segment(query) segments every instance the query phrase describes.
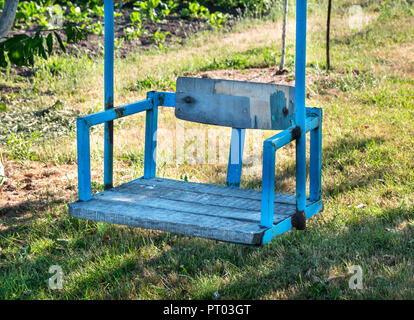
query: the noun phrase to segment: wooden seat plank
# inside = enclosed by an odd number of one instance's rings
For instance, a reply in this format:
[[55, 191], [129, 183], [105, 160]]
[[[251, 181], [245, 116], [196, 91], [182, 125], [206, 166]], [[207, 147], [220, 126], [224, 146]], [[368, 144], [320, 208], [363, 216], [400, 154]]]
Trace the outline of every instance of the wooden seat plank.
[[[194, 214], [207, 215], [249, 222], [260, 223], [260, 208], [257, 210], [252, 210], [219, 205], [200, 203], [183, 199], [179, 195], [174, 199], [170, 199], [167, 197], [154, 197], [150, 195], [139, 192], [135, 193], [127, 193], [125, 192], [113, 191], [104, 192], [97, 195], [93, 199], [109, 201], [130, 202], [156, 209], [161, 209], [172, 210], [182, 212], [188, 212]], [[282, 205], [275, 208], [274, 219], [275, 223], [285, 219], [295, 213], [295, 207], [290, 205]]]
[[[191, 182], [187, 182], [163, 178], [153, 178], [151, 179], [140, 179], [123, 185], [122, 188], [126, 187], [130, 184], [140, 184], [155, 187], [169, 188], [186, 190], [194, 192], [198, 192], [204, 194], [211, 194], [244, 198], [244, 199], [261, 200], [261, 192], [256, 190], [248, 189], [235, 189], [217, 185]], [[293, 194], [285, 194], [275, 193], [275, 203], [296, 205], [296, 196]], [[312, 202], [308, 201], [308, 205]]]
[[[240, 197], [234, 197], [230, 195], [224, 195], [189, 191], [182, 189], [164, 188], [160, 186], [149, 186], [138, 184], [120, 187], [119, 192], [124, 192], [132, 194], [143, 195], [148, 197], [173, 200], [177, 199], [195, 204], [209, 205], [213, 205], [222, 207], [233, 208], [242, 210], [246, 209], [260, 211], [260, 200], [256, 199], [248, 199]], [[282, 204], [278, 204], [277, 207], [292, 207], [292, 205]]]

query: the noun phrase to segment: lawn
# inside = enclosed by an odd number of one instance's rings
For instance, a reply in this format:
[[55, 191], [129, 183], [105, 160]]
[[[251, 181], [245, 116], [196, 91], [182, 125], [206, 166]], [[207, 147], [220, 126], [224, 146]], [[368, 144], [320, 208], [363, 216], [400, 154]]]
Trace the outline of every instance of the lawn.
[[[309, 22], [307, 65], [307, 106], [323, 107], [323, 197], [326, 210], [310, 220], [306, 231], [291, 231], [260, 248], [237, 245], [161, 232], [73, 219], [68, 214], [68, 204], [77, 200], [77, 181], [75, 120], [77, 115], [103, 110], [103, 60], [101, 56], [58, 54], [44, 60], [38, 59], [33, 69], [12, 69], [2, 72], [0, 79], [0, 158], [5, 166], [7, 181], [0, 186], [0, 299], [345, 299], [414, 299], [414, 6], [408, 2], [369, 1], [362, 7], [363, 23], [355, 28], [350, 26], [348, 11], [352, 1], [338, 1], [334, 9], [332, 24], [332, 71], [325, 73], [326, 1], [309, 1]], [[275, 76], [280, 57], [281, 16], [276, 14], [260, 20], [248, 16], [239, 18], [233, 27], [196, 33], [183, 44], [172, 42], [163, 47], [137, 48], [116, 60], [115, 105], [141, 100], [149, 90], [173, 90], [177, 76], [186, 75], [294, 84], [294, 14], [292, 6], [288, 25], [287, 75]], [[174, 134], [184, 126], [185, 130], [196, 129], [205, 134], [214, 127], [177, 121], [170, 109], [162, 108], [159, 117], [160, 134], [157, 176], [225, 185], [227, 163], [198, 165], [186, 160], [177, 164], [173, 146], [178, 145]], [[145, 117], [138, 115], [115, 122], [115, 183], [119, 184], [143, 176], [143, 168]], [[243, 171], [241, 188], [261, 189], [261, 152], [263, 140], [276, 132], [259, 133], [249, 129], [246, 139], [246, 156], [249, 160]], [[280, 151], [276, 173], [276, 191], [294, 192], [295, 171], [294, 144]], [[91, 135], [93, 190], [103, 190], [103, 127], [97, 127]], [[63, 273], [63, 289], [51, 290], [48, 285], [49, 267], [59, 265]], [[353, 266], [361, 266], [363, 289], [349, 289], [349, 269]], [[230, 129], [223, 129], [220, 148], [227, 158]], [[183, 146], [191, 149], [191, 138]]]

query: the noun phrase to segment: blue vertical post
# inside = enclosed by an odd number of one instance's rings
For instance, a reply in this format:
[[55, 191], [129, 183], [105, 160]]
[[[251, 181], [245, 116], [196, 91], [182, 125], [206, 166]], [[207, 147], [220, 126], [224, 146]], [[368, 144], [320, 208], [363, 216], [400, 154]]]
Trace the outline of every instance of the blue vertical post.
[[77, 119], [77, 146], [78, 168], [78, 185], [79, 201], [87, 201], [91, 199], [91, 176], [90, 153], [90, 141], [89, 128], [86, 123], [84, 119]]
[[[105, 110], [112, 109], [114, 106], [114, 7], [113, 0], [104, 0], [105, 26], [105, 94], [104, 92], [105, 100]], [[105, 190], [113, 187], [113, 121], [105, 122], [105, 130], [104, 137], [105, 141], [104, 148], [104, 186]]]
[[156, 175], [156, 164], [157, 142], [157, 132], [158, 110], [158, 102], [152, 91], [147, 94], [147, 99], [152, 99], [153, 106], [152, 109], [146, 111], [146, 121], [145, 144], [144, 167], [144, 179], [154, 178]]
[[322, 109], [314, 108], [313, 111], [317, 113], [319, 118], [319, 126], [315, 129], [311, 131], [310, 136], [310, 201], [317, 201], [321, 199], [321, 190], [322, 192], [321, 183], [321, 175], [322, 167], [321, 169], [322, 147]]
[[275, 181], [275, 166], [276, 150], [274, 145], [270, 141], [265, 141], [263, 148], [263, 160], [262, 183], [262, 189], [261, 212], [261, 226], [269, 228], [273, 226], [274, 218], [274, 203]]
[[243, 155], [245, 138], [245, 134], [246, 130], [245, 129], [233, 128], [232, 133], [230, 147], [229, 160], [227, 174], [227, 186], [239, 188], [240, 184], [243, 161]]
[[300, 137], [296, 140], [296, 190], [297, 212], [293, 220], [294, 226], [299, 229], [304, 229], [306, 222], [304, 219], [305, 215], [304, 213], [306, 206], [306, 142], [305, 119], [305, 79], [306, 57], [306, 40], [307, 18], [307, 0], [297, 0], [296, 11], [296, 52], [295, 97], [296, 119], [296, 125], [300, 127], [301, 131]]

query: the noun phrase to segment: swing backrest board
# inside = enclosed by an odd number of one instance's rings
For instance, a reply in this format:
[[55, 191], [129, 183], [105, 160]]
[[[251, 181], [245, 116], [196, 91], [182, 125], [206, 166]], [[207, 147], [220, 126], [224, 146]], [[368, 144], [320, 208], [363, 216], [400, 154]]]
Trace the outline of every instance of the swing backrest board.
[[180, 119], [199, 123], [246, 129], [283, 130], [293, 125], [295, 118], [295, 88], [292, 86], [262, 83], [228, 80], [182, 77], [177, 79], [176, 90], [175, 113], [176, 117]]

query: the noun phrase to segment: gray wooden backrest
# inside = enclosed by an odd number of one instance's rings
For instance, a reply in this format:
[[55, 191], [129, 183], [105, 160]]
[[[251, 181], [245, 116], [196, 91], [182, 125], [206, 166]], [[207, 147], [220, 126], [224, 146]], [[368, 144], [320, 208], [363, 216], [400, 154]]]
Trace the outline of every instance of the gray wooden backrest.
[[294, 86], [227, 80], [181, 77], [177, 79], [176, 90], [176, 103], [175, 114], [177, 118], [200, 123], [247, 129], [282, 130], [286, 129], [293, 124], [295, 118], [294, 91]]

